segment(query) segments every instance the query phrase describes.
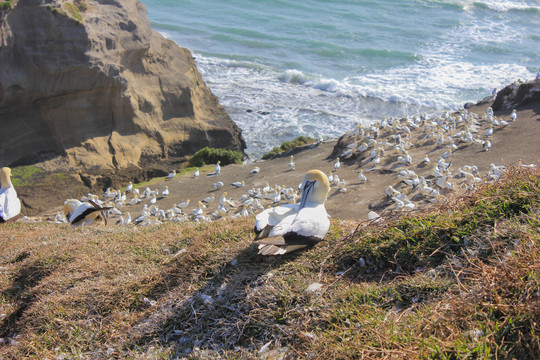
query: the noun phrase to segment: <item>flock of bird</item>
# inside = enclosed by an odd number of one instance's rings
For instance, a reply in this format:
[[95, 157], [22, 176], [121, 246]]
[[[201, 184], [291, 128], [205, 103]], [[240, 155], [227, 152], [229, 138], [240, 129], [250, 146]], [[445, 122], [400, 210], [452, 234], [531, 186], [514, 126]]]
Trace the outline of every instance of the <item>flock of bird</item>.
[[[465, 165], [456, 169], [453, 165], [453, 155], [458, 148], [469, 146], [478, 146], [484, 151], [490, 151], [493, 132], [508, 126], [517, 119], [517, 111], [513, 110], [508, 121], [494, 116], [493, 109], [489, 106], [484, 114], [479, 115], [464, 109], [454, 114], [445, 112], [440, 116], [429, 118], [424, 115], [396, 118], [385, 118], [367, 127], [361, 125], [342, 136], [338, 144], [340, 151], [338, 160], [349, 160], [358, 164], [358, 178], [361, 183], [369, 181], [369, 172], [386, 170], [396, 174], [395, 183], [387, 187], [383, 196], [387, 201], [382, 204], [392, 209], [402, 211], [415, 209], [420, 204], [436, 202], [441, 196], [460, 188], [471, 189], [483, 181], [497, 179], [504, 171], [504, 166], [491, 163], [489, 172], [482, 174], [474, 164]], [[439, 156], [431, 159], [428, 155], [428, 150], [432, 153], [443, 153]], [[415, 159], [418, 154], [423, 154]]]
[[[329, 222], [324, 204], [332, 185], [338, 187], [340, 192], [347, 192], [346, 182], [338, 176], [343, 160], [349, 164], [354, 161], [358, 166], [358, 180], [362, 183], [369, 181], [369, 172], [386, 168], [393, 169], [403, 167], [402, 171], [393, 171], [397, 174], [396, 183], [387, 187], [383, 196], [386, 206], [399, 211], [415, 209], [419, 202], [435, 202], [441, 194], [453, 191], [458, 188], [470, 188], [487, 179], [497, 179], [504, 171], [504, 167], [492, 164], [488, 174], [482, 176], [475, 165], [467, 165], [454, 170], [451, 158], [460, 145], [480, 145], [484, 151], [490, 151], [493, 132], [509, 125], [517, 119], [517, 112], [513, 111], [508, 122], [493, 115], [490, 107], [482, 116], [463, 110], [455, 114], [445, 113], [438, 117], [428, 119], [424, 116], [404, 117], [397, 119], [391, 117], [366, 127], [361, 125], [344, 135], [339, 141], [337, 146], [341, 151], [334, 163], [332, 172], [324, 173], [318, 170], [311, 170], [306, 173], [298, 187], [271, 186], [267, 183], [264, 187], [248, 189], [245, 180], [237, 181], [227, 184], [220, 180], [221, 166], [219, 160], [215, 166], [213, 189], [221, 191], [225, 186], [247, 189], [239, 199], [233, 200], [225, 190], [218, 198], [213, 194], [197, 202], [197, 207], [188, 212], [189, 198], [167, 208], [161, 208], [159, 200], [170, 196], [168, 185], [160, 190], [135, 188], [131, 182], [124, 191], [108, 189], [100, 196], [90, 193], [80, 199], [67, 199], [61, 212], [55, 215], [54, 221], [58, 223], [68, 222], [74, 227], [112, 219], [118, 226], [161, 224], [165, 222], [210, 221], [226, 217], [248, 216], [257, 213], [255, 227], [257, 235], [255, 239], [260, 254], [267, 255], [281, 254], [314, 244], [322, 239], [328, 230]], [[2, 186], [0, 190], [0, 222], [7, 221], [20, 213], [21, 205], [10, 179], [11, 172], [9, 168], [2, 168], [0, 172]], [[431, 145], [443, 150], [441, 157], [431, 159], [425, 154], [421, 159], [413, 159], [412, 149], [424, 148]], [[132, 216], [129, 207], [143, 203], [142, 210]], [[413, 170], [413, 164], [430, 171], [421, 175]], [[292, 154], [287, 168], [291, 171], [295, 170], [295, 162]], [[166, 178], [171, 181], [177, 175], [174, 169]], [[198, 179], [201, 173], [197, 168], [191, 177]], [[249, 173], [256, 175], [261, 169], [255, 166]], [[377, 217], [377, 213], [370, 213], [369, 219]]]

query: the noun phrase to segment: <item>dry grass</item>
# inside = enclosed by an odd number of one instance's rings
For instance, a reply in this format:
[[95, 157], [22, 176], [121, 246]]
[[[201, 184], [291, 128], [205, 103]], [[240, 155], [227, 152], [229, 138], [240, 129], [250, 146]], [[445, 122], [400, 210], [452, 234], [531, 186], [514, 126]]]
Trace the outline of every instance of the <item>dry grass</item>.
[[[336, 359], [367, 358], [500, 359], [505, 358], [540, 359], [540, 258], [539, 247], [540, 171], [514, 168], [503, 181], [479, 189], [473, 194], [447, 201], [444, 206], [427, 214], [415, 214], [376, 225], [333, 220], [327, 239], [312, 249], [280, 257], [262, 258], [251, 247], [253, 218], [202, 224], [173, 224], [137, 229], [109, 227], [72, 228], [54, 224], [14, 224], [3, 227], [0, 248], [0, 338], [0, 359], [45, 358], [184, 358], [285, 358]], [[312, 282], [323, 286], [314, 292], [305, 291]]]

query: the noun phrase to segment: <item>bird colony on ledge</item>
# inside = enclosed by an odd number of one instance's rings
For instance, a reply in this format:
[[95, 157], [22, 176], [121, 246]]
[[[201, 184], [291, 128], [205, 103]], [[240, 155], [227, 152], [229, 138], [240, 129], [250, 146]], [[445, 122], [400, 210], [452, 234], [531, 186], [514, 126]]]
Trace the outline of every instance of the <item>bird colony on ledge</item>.
[[[381, 201], [378, 208], [396, 211], [407, 211], [439, 201], [443, 196], [458, 189], [471, 189], [481, 182], [495, 180], [505, 171], [504, 167], [491, 164], [490, 169], [482, 175], [474, 164], [466, 165], [455, 169], [451, 161], [456, 150], [470, 146], [477, 147], [479, 151], [491, 151], [492, 145], [491, 140], [494, 132], [499, 131], [517, 121], [517, 114], [514, 110], [507, 121], [495, 116], [491, 107], [486, 112], [480, 115], [464, 110], [451, 114], [447, 112], [430, 119], [422, 115], [385, 118], [368, 126], [360, 126], [340, 137], [334, 152], [333, 171], [327, 173], [308, 172], [298, 186], [288, 187], [278, 185], [253, 188], [243, 180], [227, 183], [220, 181], [221, 166], [219, 160], [215, 166], [213, 190], [224, 192], [195, 201], [189, 210], [190, 200], [186, 199], [168, 208], [161, 208], [158, 201], [169, 196], [169, 190], [166, 185], [162, 189], [136, 188], [130, 182], [125, 191], [108, 189], [100, 196], [90, 193], [82, 199], [66, 199], [63, 213], [59, 212], [52, 220], [58, 223], [69, 222], [74, 226], [87, 225], [93, 222], [106, 221], [110, 217], [110, 223], [123, 226], [134, 225], [157, 225], [165, 222], [206, 221], [257, 214], [256, 227], [259, 233], [257, 240], [263, 254], [274, 254], [286, 252], [290, 249], [312, 245], [326, 233], [328, 220], [326, 210], [310, 214], [317, 218], [322, 227], [308, 241], [305, 237], [299, 242], [282, 232], [283, 228], [293, 228], [300, 223], [296, 217], [309, 212], [302, 202], [311, 202], [314, 193], [306, 194], [306, 187], [317, 173], [317, 202], [324, 210], [324, 201], [331, 186], [342, 192], [347, 192], [347, 182], [368, 182], [372, 171], [385, 171], [390, 176], [396, 176], [394, 185], [387, 186], [384, 194], [380, 194]], [[2, 168], [2, 189], [0, 193], [0, 218], [4, 221], [20, 211], [20, 202], [9, 180], [10, 169]], [[357, 179], [341, 179], [339, 174], [344, 165], [358, 165]], [[246, 189], [239, 198], [231, 199], [225, 189]], [[295, 171], [295, 161], [293, 155], [282, 171]], [[132, 216], [130, 207], [142, 203], [143, 209]], [[177, 174], [173, 169], [165, 181], [172, 181]], [[256, 177], [260, 170], [257, 165], [249, 173]], [[191, 176], [195, 182], [199, 176], [199, 168]], [[367, 218], [376, 219], [379, 215], [372, 211]], [[328, 184], [328, 189], [320, 190], [322, 183]], [[23, 221], [37, 221], [24, 216]], [[286, 217], [286, 223], [276, 225]], [[275, 228], [263, 230], [270, 224]]]

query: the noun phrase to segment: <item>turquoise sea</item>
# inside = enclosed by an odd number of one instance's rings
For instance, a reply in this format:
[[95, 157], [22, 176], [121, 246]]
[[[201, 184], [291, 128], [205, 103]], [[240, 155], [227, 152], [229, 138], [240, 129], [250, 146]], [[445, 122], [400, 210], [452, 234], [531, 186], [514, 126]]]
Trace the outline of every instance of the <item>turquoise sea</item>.
[[144, 0], [153, 29], [192, 51], [206, 83], [218, 97], [234, 121], [241, 127], [248, 146], [247, 151], [254, 159], [284, 141], [300, 135], [336, 137], [363, 122], [378, 120], [383, 116], [400, 116], [404, 114], [432, 113], [460, 108], [466, 102], [479, 100], [491, 94], [494, 88], [500, 88], [518, 79], [528, 80], [534, 78], [540, 66], [540, 0], [519, 1], [415, 0], [328, 1], [314, 0]]

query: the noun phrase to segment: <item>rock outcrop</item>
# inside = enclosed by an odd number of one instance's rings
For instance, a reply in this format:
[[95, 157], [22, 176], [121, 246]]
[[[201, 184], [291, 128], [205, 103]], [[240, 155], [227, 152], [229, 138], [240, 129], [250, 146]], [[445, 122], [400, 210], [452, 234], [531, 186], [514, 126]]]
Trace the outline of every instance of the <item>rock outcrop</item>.
[[517, 81], [512, 84], [507, 86], [498, 92], [493, 102], [492, 108], [496, 111], [512, 110], [512, 109], [534, 103], [540, 101], [540, 78], [525, 82]]
[[238, 126], [232, 121], [203, 81], [189, 50], [184, 49], [152, 30], [143, 4], [136, 0], [14, 0], [12, 9], [0, 13], [0, 165], [11, 166], [40, 162], [55, 171], [82, 170], [88, 174], [108, 171], [117, 173], [129, 168], [146, 169], [178, 165], [189, 155], [206, 146], [244, 151], [245, 144]]

